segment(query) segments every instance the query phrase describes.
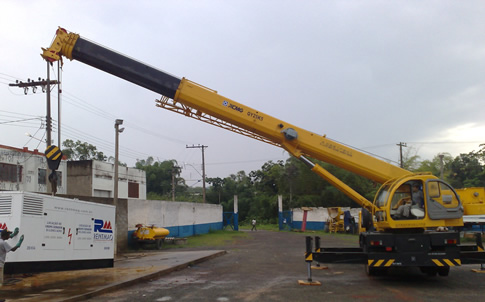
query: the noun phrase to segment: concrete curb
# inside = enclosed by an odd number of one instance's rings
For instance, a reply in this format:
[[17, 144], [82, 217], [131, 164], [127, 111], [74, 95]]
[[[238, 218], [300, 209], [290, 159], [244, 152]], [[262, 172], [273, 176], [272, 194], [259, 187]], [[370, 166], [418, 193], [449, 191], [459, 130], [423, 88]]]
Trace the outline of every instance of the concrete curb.
[[65, 299], [59, 301], [64, 302], [71, 302], [84, 301], [90, 298], [115, 291], [126, 287], [134, 285], [138, 283], [155, 279], [168, 274], [172, 272], [181, 270], [186, 268], [191, 265], [200, 263], [223, 255], [227, 253], [227, 251], [219, 251], [219, 252], [188, 262], [184, 263], [165, 269], [139, 277], [129, 280], [111, 284], [93, 291], [72, 297]]

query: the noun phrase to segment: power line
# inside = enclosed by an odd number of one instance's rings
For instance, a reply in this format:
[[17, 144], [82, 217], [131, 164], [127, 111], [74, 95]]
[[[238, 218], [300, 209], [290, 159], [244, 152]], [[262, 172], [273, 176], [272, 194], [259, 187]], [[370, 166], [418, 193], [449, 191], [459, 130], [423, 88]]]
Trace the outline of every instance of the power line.
[[484, 141], [467, 141], [461, 142], [456, 141], [454, 142], [450, 141], [432, 142], [407, 142], [410, 144], [481, 144], [485, 143], [485, 139]]
[[[95, 147], [99, 147], [101, 151], [109, 150], [109, 152], [112, 152], [114, 148], [114, 144], [109, 143], [105, 140], [91, 135], [71, 127], [64, 124], [64, 133], [73, 138], [77, 140], [83, 141], [83, 140], [94, 145]], [[124, 147], [120, 147], [120, 154], [126, 157], [133, 159], [138, 159], [144, 156], [148, 157], [149, 155], [145, 153], [134, 150]]]
[[25, 119], [10, 121], [0, 122], [0, 124], [5, 124], [12, 123], [23, 122], [33, 120], [38, 120], [38, 118], [28, 118], [30, 119]]
[[12, 114], [15, 116], [20, 116], [35, 117], [42, 118], [42, 116], [33, 115], [21, 113], [14, 112], [2, 110], [0, 110], [0, 112], [2, 112]]
[[[256, 162], [260, 162], [275, 161], [282, 160], [280, 159], [260, 159], [258, 160], [252, 160], [240, 161], [222, 162], [210, 163], [206, 163], [206, 165], [212, 165], [210, 166], [217, 165], [222, 165], [239, 164]], [[289, 158], [288, 156], [287, 158]]]
[[2, 73], [0, 71], [0, 75], [6, 76], [12, 79], [8, 79], [9, 80], [13, 79], [16, 80], [22, 80], [19, 78], [8, 74]]
[[[65, 100], [71, 105], [103, 118], [104, 119], [111, 121], [116, 118], [116, 116], [85, 101], [80, 98], [66, 92], [64, 93], [70, 96], [63, 98]], [[149, 129], [142, 127], [125, 119], [124, 121], [126, 126], [131, 129], [138, 131], [144, 134], [146, 134], [165, 140], [171, 141], [176, 143], [185, 144], [185, 142], [177, 138], [162, 135], [158, 132], [153, 131]]]

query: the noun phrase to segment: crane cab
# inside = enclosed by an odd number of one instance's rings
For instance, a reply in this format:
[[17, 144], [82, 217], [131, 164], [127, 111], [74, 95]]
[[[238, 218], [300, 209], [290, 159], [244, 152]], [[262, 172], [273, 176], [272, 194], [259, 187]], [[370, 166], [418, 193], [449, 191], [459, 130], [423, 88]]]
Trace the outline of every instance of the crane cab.
[[430, 228], [463, 226], [463, 207], [457, 193], [450, 185], [434, 176], [429, 174], [414, 174], [416, 175], [406, 176], [386, 182], [381, 187], [376, 195], [374, 202], [373, 212], [375, 219], [375, 226], [378, 231], [406, 229], [416, 229], [424, 230]]

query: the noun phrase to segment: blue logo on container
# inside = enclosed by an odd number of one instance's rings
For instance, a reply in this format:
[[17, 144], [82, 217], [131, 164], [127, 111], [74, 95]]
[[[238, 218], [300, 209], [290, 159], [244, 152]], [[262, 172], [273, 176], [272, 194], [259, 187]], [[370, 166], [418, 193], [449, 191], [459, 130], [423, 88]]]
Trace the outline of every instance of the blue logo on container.
[[100, 219], [95, 219], [94, 222], [94, 240], [105, 241], [109, 240], [113, 240], [113, 232], [112, 228], [111, 223], [110, 221], [104, 221]]

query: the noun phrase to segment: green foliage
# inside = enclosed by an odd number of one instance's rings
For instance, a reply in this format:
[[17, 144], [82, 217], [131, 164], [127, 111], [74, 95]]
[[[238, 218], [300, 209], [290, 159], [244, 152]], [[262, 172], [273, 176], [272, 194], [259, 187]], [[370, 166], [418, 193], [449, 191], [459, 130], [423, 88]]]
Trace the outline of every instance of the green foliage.
[[419, 169], [420, 165], [419, 160], [420, 160], [420, 156], [418, 154], [418, 150], [412, 147], [409, 147], [405, 152], [402, 159], [402, 167], [407, 170], [411, 171], [415, 171]]
[[457, 188], [470, 187], [476, 187], [485, 186], [485, 171], [483, 165], [483, 158], [480, 152], [471, 152], [467, 154], [461, 154], [452, 161], [450, 165], [449, 179], [451, 185]]
[[218, 177], [216, 178], [207, 178], [206, 180], [207, 184], [211, 185], [213, 190], [209, 190], [206, 194], [206, 200], [207, 200], [212, 203], [221, 204], [221, 201], [223, 197], [223, 187], [225, 182], [224, 180]]
[[[239, 220], [248, 222], [252, 219], [256, 219], [260, 223], [276, 223], [278, 210], [277, 195], [283, 195], [283, 203], [286, 209], [304, 206], [326, 207], [331, 206], [357, 206], [354, 202], [317, 175], [301, 162], [292, 157], [285, 162], [281, 161], [275, 162], [270, 161], [265, 163], [260, 170], [250, 172], [247, 176], [243, 170], [224, 179], [208, 179], [208, 183], [212, 184], [208, 191], [207, 198], [208, 202], [222, 204], [225, 211], [233, 211], [234, 195], [238, 195], [238, 204]], [[342, 169], [324, 163], [320, 163], [323, 167], [371, 200], [376, 189], [370, 181]]]
[[148, 199], [154, 198], [164, 200], [172, 200], [172, 196], [173, 184], [175, 184], [175, 191], [177, 199], [181, 193], [183, 195], [187, 190], [184, 179], [180, 177], [180, 169], [175, 160], [167, 160], [162, 162], [156, 161], [151, 156], [145, 160], [138, 160], [135, 166], [138, 169], [144, 170], [146, 172], [147, 190]]
[[[207, 178], [206, 182], [209, 186], [206, 193], [206, 202], [222, 205], [225, 212], [233, 212], [234, 196], [238, 196], [239, 222], [249, 224], [251, 219], [256, 219], [259, 224], [277, 224], [277, 215], [278, 209], [277, 196], [282, 194], [284, 210], [305, 206], [314, 207], [355, 207], [359, 206], [348, 197], [314, 173], [305, 164], [293, 157], [289, 157], [286, 161], [268, 161], [258, 170], [252, 171], [247, 175], [244, 170], [225, 178]], [[444, 179], [457, 188], [476, 186], [485, 186], [485, 145], [481, 145], [480, 151], [461, 154], [455, 158], [448, 154], [437, 155], [431, 160], [419, 161], [420, 157], [415, 150], [408, 151], [403, 158], [403, 164], [408, 170], [416, 172], [430, 172], [439, 177], [441, 173], [441, 156], [443, 160], [443, 171]], [[172, 172], [177, 183], [176, 190], [176, 201], [202, 202], [202, 188], [198, 187], [193, 188], [187, 187], [182, 179], [175, 160], [157, 162], [150, 157], [146, 160], [138, 161], [136, 167], [147, 171], [147, 194], [149, 199], [171, 200], [172, 184]], [[379, 185], [367, 179], [332, 165], [316, 161], [321, 166], [367, 199], [373, 201]]]
[[[441, 173], [441, 160], [440, 155], [436, 155], [432, 160], [426, 160], [422, 161], [419, 167], [415, 170], [413, 171], [418, 172], [430, 172], [434, 175], [439, 177]], [[453, 160], [452, 156], [448, 153], [442, 153], [443, 161], [443, 171], [448, 171], [451, 163]]]
[[444, 180], [450, 183], [453, 187], [457, 188], [476, 187], [481, 187], [485, 186], [485, 144], [480, 144], [480, 151], [474, 151], [467, 153], [463, 153], [454, 158], [449, 153], [441, 153], [441, 156], [437, 155], [431, 160], [418, 161], [419, 157], [415, 154], [404, 158], [403, 161], [406, 167], [410, 170], [416, 172], [430, 172], [437, 177], [441, 177], [441, 173]]
[[67, 139], [62, 144], [64, 148], [61, 152], [70, 160], [93, 160], [106, 161], [107, 157], [102, 152], [96, 150], [98, 149], [93, 145], [89, 144], [86, 142], [82, 143], [79, 139], [75, 143], [73, 140]]

